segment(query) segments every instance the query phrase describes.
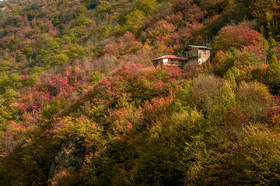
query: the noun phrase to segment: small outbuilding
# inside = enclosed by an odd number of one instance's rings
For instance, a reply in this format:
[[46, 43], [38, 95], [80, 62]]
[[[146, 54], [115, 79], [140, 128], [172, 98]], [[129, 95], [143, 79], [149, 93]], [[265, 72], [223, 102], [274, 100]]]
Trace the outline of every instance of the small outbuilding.
[[211, 56], [210, 52], [211, 48], [204, 46], [188, 45], [182, 53], [185, 55], [188, 60], [188, 65], [200, 65], [209, 60], [210, 60], [210, 56]]
[[161, 65], [177, 65], [179, 67], [183, 67], [187, 61], [189, 59], [182, 57], [180, 57], [172, 55], [166, 55], [161, 57], [160, 57], [152, 60], [154, 66]]

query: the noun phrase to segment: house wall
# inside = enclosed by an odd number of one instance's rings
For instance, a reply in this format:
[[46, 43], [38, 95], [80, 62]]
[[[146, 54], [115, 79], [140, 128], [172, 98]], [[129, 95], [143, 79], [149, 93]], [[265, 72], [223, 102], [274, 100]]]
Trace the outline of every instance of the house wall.
[[198, 56], [198, 48], [192, 48], [192, 49], [187, 51], [186, 53], [186, 57], [189, 57]]
[[159, 60], [154, 60], [153, 63], [154, 66], [160, 65], [164, 65], [171, 64], [171, 63], [170, 59], [157, 59]]
[[192, 49], [187, 51], [186, 53], [186, 57], [189, 58], [187, 64], [188, 65], [200, 65], [205, 62], [210, 58], [210, 50], [208, 49], [202, 49], [196, 48], [192, 48]]
[[199, 49], [199, 56], [198, 63], [201, 64], [207, 61], [210, 57], [210, 50], [206, 49]]
[[170, 64], [170, 60], [168, 59], [162, 59], [162, 64], [165, 65]]
[[154, 60], [153, 63], [154, 66], [161, 65], [177, 65], [179, 67], [183, 67], [186, 62], [187, 64], [186, 60], [174, 59], [161, 59], [157, 60]]

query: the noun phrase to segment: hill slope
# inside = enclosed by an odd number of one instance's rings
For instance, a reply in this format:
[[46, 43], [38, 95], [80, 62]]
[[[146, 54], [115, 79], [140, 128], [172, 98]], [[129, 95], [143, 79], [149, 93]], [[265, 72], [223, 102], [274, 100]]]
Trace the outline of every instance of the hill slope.
[[[0, 185], [138, 185], [178, 185], [193, 184], [197, 185], [226, 184], [275, 184], [279, 183], [280, 157], [279, 125], [280, 121], [280, 87], [279, 2], [272, 0], [252, 0], [248, 1], [236, 0], [134, 0], [54, 0], [50, 1], [11, 0], [0, 3], [0, 132]], [[188, 66], [182, 69], [175, 67], [151, 67], [151, 59], [168, 54], [181, 55], [182, 50], [189, 44], [205, 45], [213, 48], [211, 62], [196, 67]]]

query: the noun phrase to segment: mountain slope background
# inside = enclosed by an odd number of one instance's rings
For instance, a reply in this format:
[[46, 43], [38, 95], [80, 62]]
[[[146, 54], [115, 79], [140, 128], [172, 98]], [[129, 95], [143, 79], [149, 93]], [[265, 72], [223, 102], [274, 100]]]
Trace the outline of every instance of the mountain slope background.
[[[94, 0], [8, 0], [0, 3], [0, 167], [0, 185], [180, 185], [193, 184], [197, 185], [260, 184], [276, 184], [280, 182], [280, 141], [279, 135], [280, 113], [280, 64], [279, 1], [274, 0]], [[151, 59], [168, 54], [182, 55], [181, 53], [188, 44], [206, 45], [213, 48], [211, 61], [199, 67], [151, 67]]]

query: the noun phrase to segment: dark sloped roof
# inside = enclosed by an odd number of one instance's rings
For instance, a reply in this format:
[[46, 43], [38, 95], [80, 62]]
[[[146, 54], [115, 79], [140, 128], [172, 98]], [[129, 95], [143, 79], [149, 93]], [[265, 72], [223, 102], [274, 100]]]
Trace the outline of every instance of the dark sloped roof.
[[188, 45], [184, 50], [182, 53], [185, 53], [186, 51], [191, 49], [192, 48], [206, 49], [211, 50], [211, 48], [204, 46], [192, 45]]

